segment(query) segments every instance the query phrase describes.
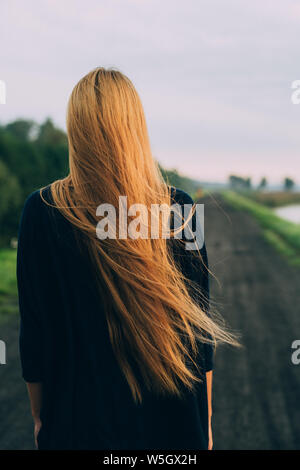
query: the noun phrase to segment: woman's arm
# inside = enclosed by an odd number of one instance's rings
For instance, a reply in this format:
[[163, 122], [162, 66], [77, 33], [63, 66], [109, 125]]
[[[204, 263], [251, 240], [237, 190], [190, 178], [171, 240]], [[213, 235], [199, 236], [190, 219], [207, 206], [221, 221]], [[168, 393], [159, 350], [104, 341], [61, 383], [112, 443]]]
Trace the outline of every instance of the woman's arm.
[[30, 195], [25, 202], [19, 227], [17, 261], [17, 275], [19, 299], [20, 320], [19, 341], [19, 346], [22, 371], [22, 377], [26, 383], [30, 400], [32, 414], [34, 422], [34, 427], [35, 443], [39, 431], [41, 427], [40, 415], [42, 400], [43, 362], [43, 333], [41, 312], [37, 309], [36, 294], [36, 289], [40, 281], [40, 273], [39, 266], [42, 261], [43, 238], [40, 234], [40, 227], [38, 226], [39, 216], [39, 204], [40, 197], [38, 191]]
[[213, 370], [206, 372], [207, 392], [208, 407], [209, 433], [209, 439], [208, 450], [212, 450], [213, 446], [212, 429], [211, 421], [212, 417], [212, 388]]
[[30, 383], [26, 383], [30, 401], [31, 407], [31, 411], [34, 423], [34, 432], [35, 444], [38, 448], [37, 440], [37, 436], [40, 430], [42, 425], [40, 417], [41, 408], [42, 404], [42, 382]]

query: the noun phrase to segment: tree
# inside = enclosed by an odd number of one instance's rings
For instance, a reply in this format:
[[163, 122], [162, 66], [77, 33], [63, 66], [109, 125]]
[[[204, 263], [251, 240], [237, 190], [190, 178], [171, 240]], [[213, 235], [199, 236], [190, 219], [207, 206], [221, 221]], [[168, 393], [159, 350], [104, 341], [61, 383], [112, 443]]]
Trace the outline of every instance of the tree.
[[251, 181], [251, 177], [250, 179], [249, 177], [245, 179], [245, 185], [246, 189], [251, 189], [252, 185]]
[[0, 159], [0, 220], [2, 242], [4, 237], [4, 239], [9, 240], [10, 236], [16, 232], [18, 224], [18, 209], [20, 206], [22, 196], [22, 192], [18, 181], [16, 177], [12, 175], [5, 164]]
[[259, 191], [260, 190], [264, 190], [267, 186], [267, 179], [264, 177], [263, 177], [260, 182], [258, 186]]
[[251, 182], [251, 178], [245, 178], [235, 175], [230, 175], [229, 178], [229, 183], [231, 188], [237, 191], [242, 190], [250, 190], [252, 185]]
[[64, 131], [54, 126], [53, 121], [49, 118], [47, 118], [44, 123], [40, 125], [37, 140], [40, 144], [44, 144], [62, 146], [60, 145], [67, 146], [68, 142], [67, 141], [67, 137]]
[[9, 133], [14, 137], [21, 140], [28, 140], [30, 139], [30, 135], [32, 130], [35, 125], [34, 121], [30, 120], [18, 119], [6, 125], [5, 130]]
[[285, 191], [291, 191], [293, 188], [295, 184], [293, 180], [291, 178], [287, 177], [284, 180], [284, 187]]
[[51, 120], [46, 120], [41, 126], [30, 120], [19, 119], [0, 127], [0, 210], [1, 244], [6, 244], [13, 237], [17, 237], [18, 226], [24, 201], [31, 192], [67, 175], [68, 169], [68, 153], [67, 136], [63, 131], [55, 127]]

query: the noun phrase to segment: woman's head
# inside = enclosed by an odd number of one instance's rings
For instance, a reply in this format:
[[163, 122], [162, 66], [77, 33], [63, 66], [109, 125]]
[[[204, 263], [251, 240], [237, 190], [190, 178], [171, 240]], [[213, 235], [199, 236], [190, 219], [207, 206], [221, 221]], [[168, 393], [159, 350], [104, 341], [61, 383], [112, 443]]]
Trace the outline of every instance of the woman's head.
[[[70, 173], [65, 179], [54, 182], [51, 187], [54, 204], [69, 221], [84, 235], [82, 239], [88, 251], [99, 287], [99, 294], [106, 297], [100, 301], [104, 306], [112, 346], [121, 369], [126, 377], [134, 399], [138, 401], [142, 399], [141, 386], [135, 373], [137, 365], [144, 384], [150, 389], [160, 393], [180, 394], [180, 383], [191, 389], [198, 378], [187, 364], [195, 358], [197, 350], [197, 340], [233, 343], [233, 338], [205, 313], [188, 288], [188, 281], [175, 263], [167, 239], [161, 236], [157, 238], [145, 237], [134, 239], [122, 238], [99, 240], [96, 236], [97, 215], [95, 210], [100, 204], [108, 203], [117, 208], [120, 196], [126, 196], [128, 205], [141, 204], [150, 212], [153, 204], [170, 204], [170, 187], [166, 184], [152, 155], [143, 109], [139, 96], [130, 80], [119, 71], [97, 68], [81, 79], [72, 92], [69, 102], [67, 115]], [[116, 225], [121, 221], [118, 213]], [[195, 286], [189, 286], [195, 292]]]
[[144, 112], [140, 98], [131, 81], [123, 74], [116, 70], [107, 70], [103, 68], [97, 68], [82, 78], [74, 88], [70, 96], [67, 114], [67, 124], [70, 158], [70, 173], [74, 185], [87, 189], [91, 189], [94, 195], [95, 185], [102, 186], [103, 192], [107, 198], [121, 192], [124, 188], [132, 194], [139, 190], [141, 179], [146, 186], [148, 191], [152, 189], [156, 190], [161, 183], [156, 164], [152, 157]]

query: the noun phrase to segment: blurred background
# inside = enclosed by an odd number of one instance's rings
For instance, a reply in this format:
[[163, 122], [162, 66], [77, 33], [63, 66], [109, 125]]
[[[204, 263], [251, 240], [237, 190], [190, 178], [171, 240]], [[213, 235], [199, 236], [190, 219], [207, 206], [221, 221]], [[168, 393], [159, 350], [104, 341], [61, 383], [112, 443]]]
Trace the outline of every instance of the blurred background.
[[6, 83], [6, 104], [0, 104], [0, 338], [6, 345], [6, 364], [0, 364], [0, 449], [33, 449], [32, 426], [25, 385], [21, 378], [18, 350], [18, 329], [19, 323], [15, 269], [18, 225], [24, 201], [31, 192], [68, 173], [68, 153], [65, 123], [66, 104], [72, 88], [81, 77], [96, 66], [117, 67], [133, 81], [143, 101], [154, 157], [158, 160], [165, 178], [172, 184], [190, 193], [195, 200], [205, 204], [205, 236], [212, 273], [211, 283], [212, 307], [222, 313], [229, 325], [242, 334], [243, 349], [237, 351], [222, 346], [217, 353], [214, 380], [214, 443], [216, 449], [300, 449], [300, 367], [291, 362], [291, 343], [300, 337], [300, 166], [299, 143], [300, 105], [296, 105], [294, 82], [300, 79], [298, 40], [300, 21], [300, 3], [293, 0], [252, 1], [190, 0], [186, 3], [175, 0], [87, 0], [83, 3], [76, 0], [10, 1], [1, 5], [0, 80]]

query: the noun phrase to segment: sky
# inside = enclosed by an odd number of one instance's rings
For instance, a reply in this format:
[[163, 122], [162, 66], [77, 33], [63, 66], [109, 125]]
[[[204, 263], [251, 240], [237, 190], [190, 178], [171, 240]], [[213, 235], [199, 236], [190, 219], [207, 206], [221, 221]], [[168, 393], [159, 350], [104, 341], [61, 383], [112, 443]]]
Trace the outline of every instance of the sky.
[[265, 175], [270, 183], [278, 183], [287, 175], [300, 184], [300, 104], [293, 104], [291, 100], [293, 82], [300, 79], [300, 0], [206, 0], [84, 0], [8, 0], [1, 2], [0, 35], [0, 79], [6, 83], [6, 104], [0, 104], [0, 120], [2, 124], [17, 118], [29, 118], [40, 122], [49, 116], [59, 126], [65, 129], [65, 117], [67, 101], [73, 87], [80, 78], [96, 66], [116, 67], [132, 80], [143, 102], [153, 154], [165, 168], [177, 168], [181, 173], [203, 181], [225, 181], [231, 173], [251, 178], [256, 183]]

